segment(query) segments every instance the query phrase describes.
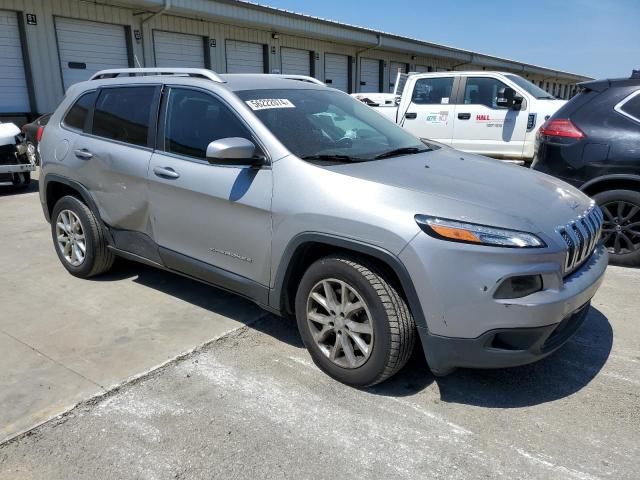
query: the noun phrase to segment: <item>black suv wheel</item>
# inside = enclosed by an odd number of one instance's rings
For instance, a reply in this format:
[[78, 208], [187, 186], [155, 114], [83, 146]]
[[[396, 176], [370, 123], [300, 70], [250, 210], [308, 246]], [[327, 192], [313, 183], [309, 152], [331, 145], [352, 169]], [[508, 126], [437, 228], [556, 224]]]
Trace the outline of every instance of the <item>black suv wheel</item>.
[[302, 279], [297, 292], [295, 306], [297, 322], [304, 343], [317, 366], [336, 380], [355, 387], [366, 387], [383, 381], [393, 375], [405, 365], [412, 352], [415, 340], [415, 324], [407, 305], [396, 289], [373, 267], [357, 259], [344, 256], [328, 256], [317, 261], [309, 267]]
[[611, 262], [622, 266], [635, 266], [640, 265], [640, 192], [629, 190], [612, 190], [597, 194], [593, 197], [602, 210], [604, 218], [602, 238], [605, 245], [609, 250]]

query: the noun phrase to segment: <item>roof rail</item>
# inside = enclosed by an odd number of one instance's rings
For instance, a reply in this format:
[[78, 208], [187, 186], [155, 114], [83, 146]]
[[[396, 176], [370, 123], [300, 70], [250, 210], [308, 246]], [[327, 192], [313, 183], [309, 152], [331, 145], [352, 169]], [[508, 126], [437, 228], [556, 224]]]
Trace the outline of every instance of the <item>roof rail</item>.
[[225, 83], [225, 81], [217, 74], [211, 70], [196, 68], [122, 68], [118, 69], [108, 69], [99, 71], [92, 76], [89, 80], [96, 80], [106, 78], [114, 78], [120, 75], [166, 75], [187, 76], [203, 78], [219, 83]]
[[284, 74], [267, 74], [270, 76], [276, 77], [293, 80], [301, 81], [315, 84], [325, 86], [327, 85], [325, 83], [315, 78], [310, 76], [291, 74], [292, 75]]

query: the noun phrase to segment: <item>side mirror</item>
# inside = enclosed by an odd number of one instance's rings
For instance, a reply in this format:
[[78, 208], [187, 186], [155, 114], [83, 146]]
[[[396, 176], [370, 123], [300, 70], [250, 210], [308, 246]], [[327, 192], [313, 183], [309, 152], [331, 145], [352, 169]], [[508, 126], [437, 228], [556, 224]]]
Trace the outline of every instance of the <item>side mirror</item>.
[[502, 91], [498, 93], [498, 97], [496, 103], [498, 107], [502, 107], [507, 108], [514, 110], [520, 110], [522, 106], [524, 99], [522, 96], [518, 95], [514, 89], [510, 87], [505, 87]]
[[213, 141], [207, 146], [206, 155], [207, 160], [212, 164], [235, 165], [243, 166], [244, 165], [258, 166], [264, 164], [264, 157], [255, 157], [256, 148], [253, 142], [247, 139], [239, 137], [230, 137]]

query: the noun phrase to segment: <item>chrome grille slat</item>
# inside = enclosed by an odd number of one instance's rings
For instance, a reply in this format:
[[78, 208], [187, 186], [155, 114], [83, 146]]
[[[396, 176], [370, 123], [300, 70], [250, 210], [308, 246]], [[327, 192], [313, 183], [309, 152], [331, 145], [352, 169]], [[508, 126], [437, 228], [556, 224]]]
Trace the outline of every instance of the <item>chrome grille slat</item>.
[[589, 209], [575, 219], [556, 229], [566, 246], [564, 273], [569, 274], [580, 266], [590, 257], [597, 245], [600, 237], [604, 218], [602, 212], [593, 202]]

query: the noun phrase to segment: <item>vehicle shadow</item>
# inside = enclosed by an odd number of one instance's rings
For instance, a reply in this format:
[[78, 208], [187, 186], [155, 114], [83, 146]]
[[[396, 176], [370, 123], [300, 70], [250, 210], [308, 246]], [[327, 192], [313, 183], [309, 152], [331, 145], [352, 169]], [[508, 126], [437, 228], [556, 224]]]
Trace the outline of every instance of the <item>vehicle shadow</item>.
[[[613, 332], [608, 320], [598, 309], [592, 307], [587, 318], [574, 337], [557, 352], [543, 360], [530, 365], [507, 369], [487, 370], [460, 369], [443, 378], [434, 377], [429, 370], [421, 347], [418, 342], [407, 365], [395, 376], [379, 385], [365, 389], [367, 393], [376, 395], [402, 397], [415, 395], [435, 383], [439, 389], [442, 402], [458, 403], [488, 408], [517, 408], [535, 405], [564, 398], [584, 388], [595, 377], [605, 364], [611, 351], [613, 340]], [[191, 304], [246, 324], [251, 328], [298, 349], [305, 349], [294, 320], [280, 318], [269, 314], [251, 302], [236, 295], [169, 272], [118, 258], [113, 271], [91, 280], [98, 281], [114, 281], [126, 279], [160, 291]]]
[[573, 394], [585, 387], [595, 377], [605, 364], [610, 354], [613, 341], [613, 332], [608, 320], [598, 309], [592, 307], [587, 318], [574, 337], [554, 354], [534, 364], [506, 369], [486, 370], [460, 369], [448, 376], [440, 378], [435, 377], [429, 372], [426, 362], [419, 358], [412, 359], [413, 363], [389, 381], [369, 389], [374, 393], [382, 395], [404, 396], [415, 394], [433, 382], [437, 383], [442, 401], [491, 408], [516, 408], [536, 405], [560, 399]]
[[34, 193], [38, 191], [38, 181], [33, 179], [32, 179], [29, 185], [17, 187], [10, 184], [11, 183], [0, 184], [0, 197], [7, 196], [11, 195], [12, 196], [24, 194]]

